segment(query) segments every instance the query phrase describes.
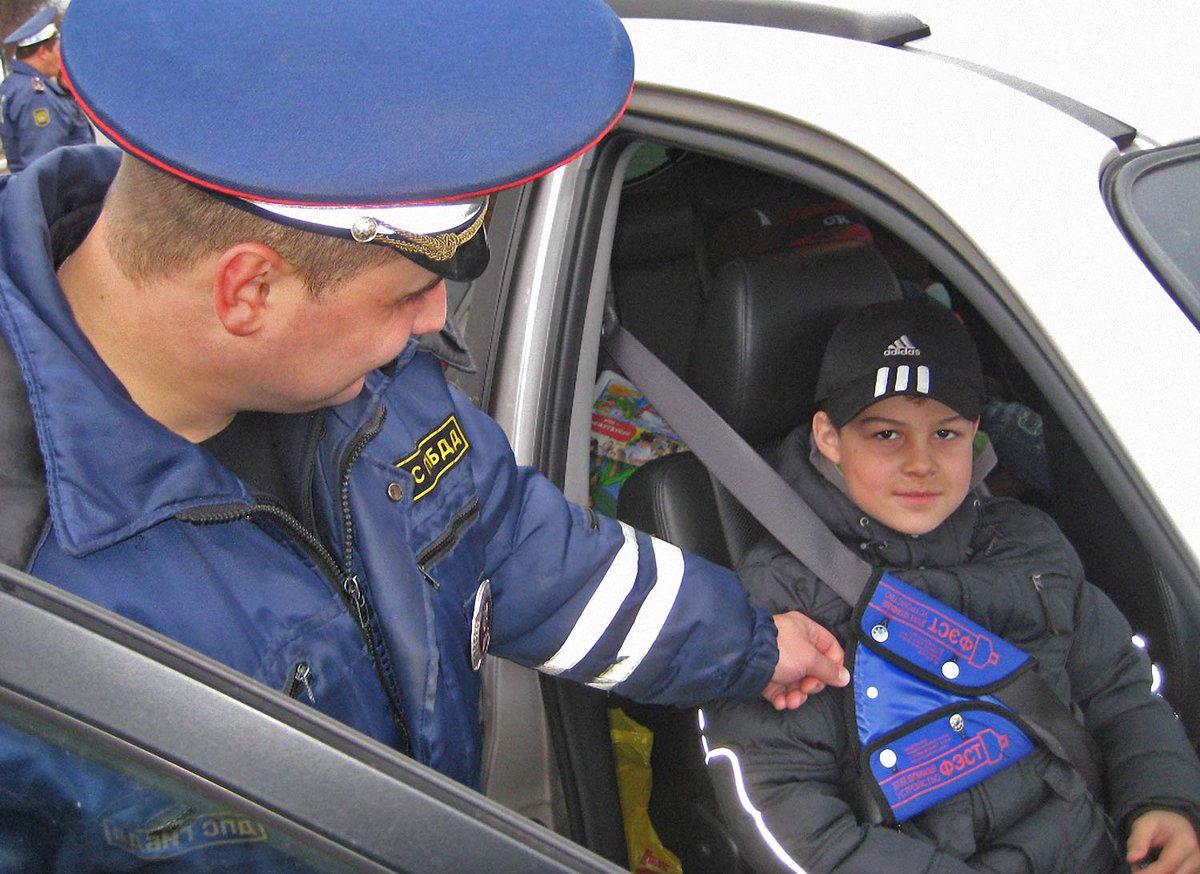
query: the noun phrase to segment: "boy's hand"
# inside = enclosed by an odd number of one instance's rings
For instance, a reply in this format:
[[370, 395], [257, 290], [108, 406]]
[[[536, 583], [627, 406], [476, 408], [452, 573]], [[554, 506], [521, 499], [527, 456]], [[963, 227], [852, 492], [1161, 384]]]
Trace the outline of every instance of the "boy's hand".
[[797, 708], [807, 700], [808, 696], [824, 689], [826, 685], [845, 686], [850, 680], [849, 672], [843, 667], [844, 652], [834, 635], [822, 626], [799, 612], [792, 611], [775, 615], [779, 656], [774, 675], [762, 694], [778, 710]]
[[[1191, 821], [1181, 814], [1165, 810], [1151, 810], [1141, 815], [1133, 822], [1127, 844], [1127, 859], [1133, 870], [1145, 874], [1200, 874], [1200, 842]], [[1152, 854], [1157, 849], [1157, 858]]]

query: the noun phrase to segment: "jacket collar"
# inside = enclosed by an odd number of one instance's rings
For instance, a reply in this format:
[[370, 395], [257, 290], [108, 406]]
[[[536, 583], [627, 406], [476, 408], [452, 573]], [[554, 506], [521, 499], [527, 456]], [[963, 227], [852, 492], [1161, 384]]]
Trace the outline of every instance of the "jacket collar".
[[19, 362], [29, 397], [45, 467], [50, 515], [56, 537], [67, 552], [79, 556], [108, 546], [190, 507], [219, 503], [247, 503], [251, 498], [238, 479], [201, 448], [181, 438], [141, 412], [77, 326], [55, 275], [55, 265], [83, 238], [118, 167], [120, 153], [98, 145], [60, 151], [36, 167], [10, 178], [0, 194], [0, 261], [6, 274], [0, 277], [0, 323]]

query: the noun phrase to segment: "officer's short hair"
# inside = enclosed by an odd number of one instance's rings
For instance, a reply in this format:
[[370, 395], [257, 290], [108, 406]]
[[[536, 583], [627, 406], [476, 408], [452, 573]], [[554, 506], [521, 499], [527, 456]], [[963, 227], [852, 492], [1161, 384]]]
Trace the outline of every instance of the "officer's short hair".
[[105, 202], [107, 244], [112, 258], [124, 275], [137, 283], [169, 276], [189, 268], [204, 256], [218, 253], [238, 243], [253, 242], [263, 244], [278, 252], [299, 274], [315, 298], [335, 284], [369, 268], [403, 257], [393, 250], [295, 228], [256, 215], [129, 155], [125, 155]]

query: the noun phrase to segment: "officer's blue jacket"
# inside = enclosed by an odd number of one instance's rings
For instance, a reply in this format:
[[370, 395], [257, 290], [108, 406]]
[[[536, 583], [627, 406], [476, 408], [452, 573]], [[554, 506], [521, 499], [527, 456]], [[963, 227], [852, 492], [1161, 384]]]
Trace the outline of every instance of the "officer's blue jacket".
[[[445, 381], [439, 361], [412, 341], [393, 365], [370, 374], [357, 400], [315, 414], [256, 416], [257, 433], [290, 476], [270, 494], [252, 488], [201, 446], [186, 441], [144, 415], [78, 329], [55, 278], [53, 242], [101, 197], [116, 169], [119, 152], [94, 147], [60, 151], [0, 188], [0, 323], [23, 373], [46, 471], [49, 520], [26, 565], [32, 573], [168, 635], [474, 786], [480, 780], [479, 657], [490, 639], [490, 653], [645, 701], [688, 704], [719, 696], [757, 696], [773, 671], [777, 655], [770, 613], [750, 607], [735, 574], [569, 502], [539, 472], [516, 465], [501, 428]], [[72, 819], [99, 816], [106, 799], [80, 797], [49, 772], [30, 782], [25, 762], [21, 781], [41, 797], [84, 806]], [[0, 771], [13, 765], [0, 738]], [[42, 203], [42, 191], [61, 191], [56, 202]]]
[[17, 60], [12, 62], [10, 72], [0, 85], [0, 133], [10, 172], [21, 171], [39, 157], [60, 146], [94, 143], [95, 139], [93, 132], [78, 104], [53, 77], [48, 77], [27, 63]]

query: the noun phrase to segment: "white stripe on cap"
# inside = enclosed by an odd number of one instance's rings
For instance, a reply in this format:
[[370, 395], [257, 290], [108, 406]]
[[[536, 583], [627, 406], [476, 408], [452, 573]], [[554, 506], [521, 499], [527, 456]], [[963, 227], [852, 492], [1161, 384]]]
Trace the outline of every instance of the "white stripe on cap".
[[608, 629], [632, 588], [637, 576], [639, 551], [634, 529], [622, 521], [620, 525], [624, 538], [624, 542], [560, 649], [536, 670], [555, 675], [575, 667], [591, 650]]
[[367, 218], [374, 219], [380, 226], [379, 233], [384, 235], [398, 231], [421, 235], [438, 234], [458, 229], [474, 220], [487, 203], [487, 197], [447, 203], [432, 203], [385, 206], [332, 206], [284, 204], [261, 201], [245, 198], [246, 202], [264, 211], [292, 221], [348, 232], [358, 222]]
[[930, 372], [928, 367], [924, 365], [917, 366], [916, 377], [916, 391], [922, 394], [929, 394], [930, 384]]
[[[878, 398], [888, 393], [891, 376], [891, 368], [885, 365], [877, 370], [873, 396]], [[928, 366], [920, 365], [915, 368], [915, 392], [929, 395], [931, 378], [931, 372]], [[901, 365], [896, 370], [895, 381], [891, 391], [901, 393], [908, 391], [912, 369], [907, 365]]]
[[641, 663], [658, 638], [679, 593], [684, 569], [684, 559], [680, 548], [651, 536], [657, 571], [657, 578], [654, 586], [639, 609], [637, 616], [613, 664], [588, 685], [604, 690], [609, 689], [628, 678]]
[[16, 46], [21, 48], [31, 46], [51, 38], [58, 33], [56, 24], [51, 23], [34, 34], [17, 42]]
[[879, 397], [885, 394], [887, 390], [890, 373], [890, 368], [886, 366], [877, 369], [874, 393], [874, 397]]

